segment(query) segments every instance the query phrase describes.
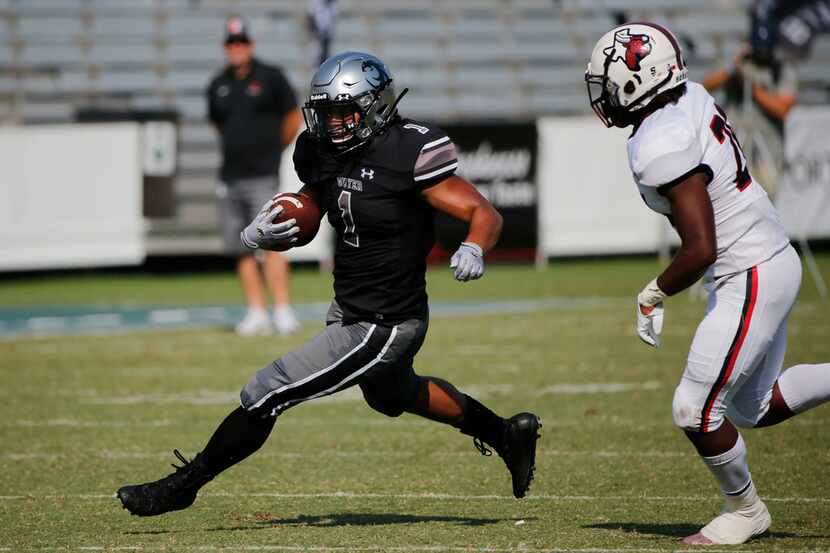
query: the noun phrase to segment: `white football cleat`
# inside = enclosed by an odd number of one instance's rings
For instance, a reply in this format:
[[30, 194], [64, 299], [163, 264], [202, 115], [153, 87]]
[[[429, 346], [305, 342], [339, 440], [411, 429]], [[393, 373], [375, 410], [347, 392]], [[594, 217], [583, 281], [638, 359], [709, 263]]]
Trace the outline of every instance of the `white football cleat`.
[[767, 531], [771, 524], [771, 517], [766, 506], [753, 489], [747, 503], [738, 506], [728, 499], [723, 511], [696, 534], [684, 538], [682, 542], [687, 545], [735, 545], [744, 543], [750, 539], [760, 535]]
[[273, 328], [270, 319], [266, 310], [262, 309], [248, 309], [244, 318], [235, 326], [236, 333], [242, 336], [263, 336], [272, 334]]
[[273, 318], [273, 324], [279, 334], [284, 335], [292, 334], [301, 330], [302, 326], [290, 305], [285, 306], [275, 307]]

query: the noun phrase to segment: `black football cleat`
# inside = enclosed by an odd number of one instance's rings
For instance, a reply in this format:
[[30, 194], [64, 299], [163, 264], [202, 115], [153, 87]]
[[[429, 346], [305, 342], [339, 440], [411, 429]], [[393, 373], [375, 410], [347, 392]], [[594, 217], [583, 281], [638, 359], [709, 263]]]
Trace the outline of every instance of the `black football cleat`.
[[534, 477], [536, 447], [537, 441], [540, 437], [539, 430], [543, 425], [538, 417], [531, 413], [520, 413], [508, 419], [501, 449], [499, 453], [507, 466], [512, 478], [513, 495], [517, 498], [524, 497]]
[[174, 450], [174, 454], [183, 464], [182, 466], [172, 465], [177, 471], [157, 481], [143, 484], [122, 486], [117, 492], [117, 496], [121, 502], [123, 508], [128, 510], [131, 514], [144, 517], [160, 515], [171, 511], [182, 510], [192, 505], [196, 498], [198, 490], [215, 477], [207, 471], [200, 454], [196, 456], [192, 461], [188, 461], [178, 450]]

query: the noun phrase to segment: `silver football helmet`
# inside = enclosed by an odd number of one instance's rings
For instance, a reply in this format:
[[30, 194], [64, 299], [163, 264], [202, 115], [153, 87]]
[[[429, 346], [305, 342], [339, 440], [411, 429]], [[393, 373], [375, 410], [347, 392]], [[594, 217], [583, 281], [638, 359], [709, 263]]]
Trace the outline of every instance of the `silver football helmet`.
[[302, 110], [310, 134], [341, 153], [354, 149], [382, 131], [396, 115], [397, 103], [406, 91], [396, 98], [391, 73], [380, 59], [370, 54], [358, 52], [344, 52], [331, 57], [322, 64], [312, 78], [308, 100]]

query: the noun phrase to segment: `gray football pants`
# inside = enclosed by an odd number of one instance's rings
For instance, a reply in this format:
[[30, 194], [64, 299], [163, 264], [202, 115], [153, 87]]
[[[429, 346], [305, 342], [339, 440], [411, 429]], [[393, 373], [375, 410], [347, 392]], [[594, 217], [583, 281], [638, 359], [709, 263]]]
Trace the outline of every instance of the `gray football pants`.
[[256, 373], [241, 392], [241, 405], [249, 412], [275, 416], [289, 408], [302, 402], [332, 394], [356, 384], [360, 386], [366, 401], [374, 409], [388, 416], [397, 417], [413, 405], [421, 381], [414, 372], [413, 361], [425, 338], [428, 325], [428, 320], [411, 319], [390, 327], [364, 322], [343, 325], [342, 312], [336, 302], [332, 302], [326, 318], [326, 328], [309, 342], [299, 348], [284, 355]]

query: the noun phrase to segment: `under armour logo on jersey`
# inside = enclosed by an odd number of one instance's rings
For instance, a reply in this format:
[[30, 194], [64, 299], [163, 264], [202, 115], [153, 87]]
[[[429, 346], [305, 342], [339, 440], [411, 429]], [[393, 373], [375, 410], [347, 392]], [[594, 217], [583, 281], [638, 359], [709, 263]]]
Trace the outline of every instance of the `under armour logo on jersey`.
[[371, 169], [362, 168], [361, 171], [361, 178], [368, 178], [369, 180], [373, 180], [374, 176], [374, 171], [375, 170]]

